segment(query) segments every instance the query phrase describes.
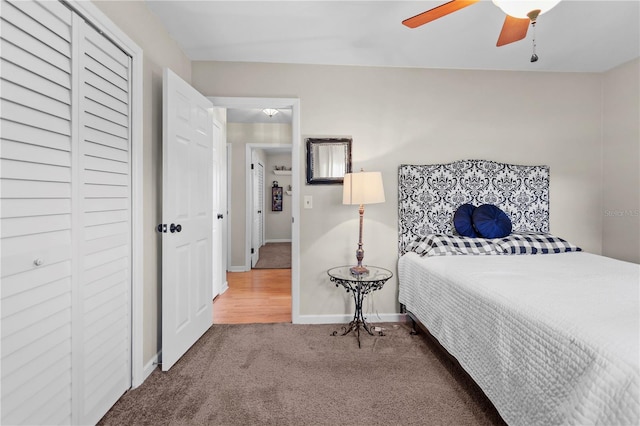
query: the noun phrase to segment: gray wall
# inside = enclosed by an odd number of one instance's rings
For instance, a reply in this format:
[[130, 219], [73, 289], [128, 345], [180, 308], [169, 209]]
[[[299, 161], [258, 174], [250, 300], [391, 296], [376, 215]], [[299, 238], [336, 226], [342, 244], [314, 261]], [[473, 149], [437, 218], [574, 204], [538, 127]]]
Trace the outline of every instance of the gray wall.
[[640, 98], [640, 59], [636, 59], [605, 74], [603, 81], [603, 188], [603, 254], [608, 256], [630, 261], [640, 263]]

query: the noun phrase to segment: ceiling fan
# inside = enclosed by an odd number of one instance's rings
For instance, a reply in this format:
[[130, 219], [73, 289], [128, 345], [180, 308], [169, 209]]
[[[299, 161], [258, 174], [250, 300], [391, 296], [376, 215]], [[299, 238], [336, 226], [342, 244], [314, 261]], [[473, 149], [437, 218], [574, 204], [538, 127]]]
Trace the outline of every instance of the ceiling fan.
[[[505, 20], [496, 45], [501, 46], [515, 42], [525, 38], [530, 24], [535, 28], [535, 24], [538, 17], [558, 4], [561, 0], [493, 0], [493, 3], [499, 7], [506, 15]], [[401, 22], [406, 26], [410, 28], [415, 28], [471, 5], [480, 0], [452, 0], [448, 2], [407, 19]], [[532, 62], [538, 59], [535, 54], [535, 40], [534, 42], [534, 54], [532, 57]]]

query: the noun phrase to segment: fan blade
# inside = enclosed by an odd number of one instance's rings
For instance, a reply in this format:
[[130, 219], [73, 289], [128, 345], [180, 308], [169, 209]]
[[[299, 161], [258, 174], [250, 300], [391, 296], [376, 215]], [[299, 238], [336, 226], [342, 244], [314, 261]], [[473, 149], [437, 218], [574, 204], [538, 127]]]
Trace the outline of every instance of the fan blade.
[[410, 28], [415, 28], [442, 17], [475, 3], [480, 0], [453, 0], [434, 8], [402, 21], [401, 23]]
[[527, 18], [515, 18], [507, 14], [497, 43], [497, 46], [501, 46], [518, 41], [526, 37], [529, 25], [532, 21]]

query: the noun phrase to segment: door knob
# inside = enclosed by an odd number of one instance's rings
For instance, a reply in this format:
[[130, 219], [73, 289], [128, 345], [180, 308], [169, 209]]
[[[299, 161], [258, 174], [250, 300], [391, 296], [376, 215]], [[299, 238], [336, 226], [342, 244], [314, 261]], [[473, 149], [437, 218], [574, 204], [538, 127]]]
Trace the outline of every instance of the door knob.
[[172, 223], [170, 226], [170, 232], [172, 233], [177, 232], [181, 232], [181, 230], [182, 228], [180, 224], [176, 224], [178, 225]]
[[217, 214], [217, 218], [219, 219], [223, 219], [223, 214]]
[[157, 228], [157, 232], [164, 233], [168, 232], [167, 231], [167, 224], [158, 224], [156, 230]]

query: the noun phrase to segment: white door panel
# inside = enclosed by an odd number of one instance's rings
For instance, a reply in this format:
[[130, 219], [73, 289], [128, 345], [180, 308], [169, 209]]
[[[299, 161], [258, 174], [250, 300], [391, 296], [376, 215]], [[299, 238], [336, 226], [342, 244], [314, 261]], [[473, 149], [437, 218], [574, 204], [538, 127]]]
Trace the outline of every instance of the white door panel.
[[264, 222], [264, 166], [256, 152], [253, 149], [251, 153], [252, 164], [251, 175], [252, 182], [251, 189], [252, 216], [251, 239], [251, 267], [253, 268], [259, 260], [259, 251], [264, 242], [263, 234]]
[[179, 359], [212, 324], [212, 261], [213, 256], [212, 233], [213, 173], [212, 169], [213, 131], [212, 103], [169, 70], [165, 68], [163, 84], [163, 222], [167, 228], [162, 235], [163, 258], [162, 287], [162, 370], [168, 371]]

